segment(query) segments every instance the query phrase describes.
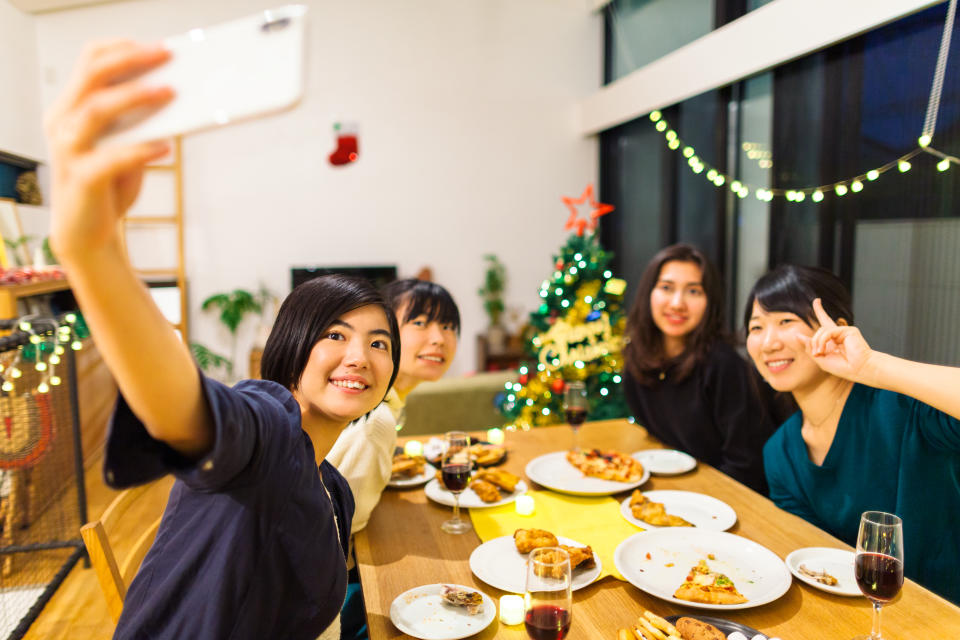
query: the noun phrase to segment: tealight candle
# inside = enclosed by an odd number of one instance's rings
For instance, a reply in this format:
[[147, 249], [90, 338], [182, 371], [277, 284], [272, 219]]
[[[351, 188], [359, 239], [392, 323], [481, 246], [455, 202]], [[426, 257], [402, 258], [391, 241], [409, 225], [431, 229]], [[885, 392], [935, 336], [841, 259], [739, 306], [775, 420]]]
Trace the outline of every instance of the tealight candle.
[[518, 515], [525, 516], [533, 515], [535, 508], [535, 503], [533, 497], [525, 494], [517, 497], [515, 501], [515, 509]]
[[499, 604], [500, 608], [499, 613], [499, 621], [506, 625], [516, 625], [521, 624], [524, 620], [524, 598], [518, 595], [505, 595], [500, 598]]
[[491, 444], [500, 445], [504, 443], [505, 437], [504, 431], [500, 428], [492, 428], [487, 431], [487, 439]]
[[423, 451], [423, 446], [421, 442], [417, 440], [411, 440], [406, 443], [404, 447], [404, 451], [407, 455], [412, 456], [418, 456], [422, 455]]

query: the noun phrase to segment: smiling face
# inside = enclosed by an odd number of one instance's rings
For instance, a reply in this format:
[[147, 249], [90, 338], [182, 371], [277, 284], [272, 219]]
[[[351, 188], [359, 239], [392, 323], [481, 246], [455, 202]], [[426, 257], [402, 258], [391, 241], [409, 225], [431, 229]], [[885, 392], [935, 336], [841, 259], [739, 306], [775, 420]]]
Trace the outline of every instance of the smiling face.
[[304, 419], [320, 426], [332, 426], [339, 429], [375, 408], [385, 396], [393, 370], [389, 324], [383, 309], [375, 305], [367, 305], [345, 313], [327, 328], [312, 348], [309, 358], [293, 394], [303, 410]]
[[664, 345], [668, 356], [674, 356], [683, 351], [686, 337], [699, 326], [706, 312], [708, 302], [702, 282], [702, 270], [696, 263], [683, 261], [669, 261], [662, 265], [657, 281], [650, 293], [650, 312], [654, 323], [664, 336]]
[[403, 322], [408, 310], [408, 305], [402, 305], [397, 312], [397, 318], [400, 323], [401, 351], [400, 367], [395, 387], [402, 396], [422, 381], [435, 381], [442, 377], [449, 368], [455, 355], [458, 342], [457, 328], [451, 323], [443, 323], [437, 320], [430, 321], [425, 313]]
[[794, 313], [785, 311], [766, 311], [754, 300], [752, 313], [747, 328], [746, 347], [756, 367], [766, 381], [777, 391], [792, 392], [819, 384], [829, 375], [818, 366], [807, 352], [798, 336], [811, 337], [817, 327], [812, 327]]

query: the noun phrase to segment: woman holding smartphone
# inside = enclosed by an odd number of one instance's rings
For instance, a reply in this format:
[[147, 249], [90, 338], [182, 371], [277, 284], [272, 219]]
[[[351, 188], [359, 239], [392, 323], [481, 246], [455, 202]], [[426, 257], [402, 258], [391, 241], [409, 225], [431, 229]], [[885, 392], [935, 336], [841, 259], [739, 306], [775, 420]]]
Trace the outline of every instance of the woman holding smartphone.
[[339, 638], [339, 613], [347, 585], [346, 548], [354, 502], [345, 479], [324, 458], [344, 427], [380, 404], [399, 370], [399, 341], [395, 317], [378, 292], [365, 281], [335, 276], [314, 280], [294, 290], [283, 303], [262, 358], [263, 381], [244, 381], [231, 388], [202, 377], [185, 347], [136, 275], [121, 244], [119, 220], [137, 197], [145, 165], [168, 152], [165, 143], [150, 143], [101, 148], [96, 143], [114, 122], [138, 109], [162, 107], [172, 96], [168, 89], [140, 84], [136, 77], [164, 63], [170, 55], [161, 47], [114, 40], [87, 48], [68, 87], [46, 117], [53, 181], [51, 243], [69, 274], [70, 283], [97, 344], [121, 391], [106, 446], [105, 475], [110, 486], [125, 487], [172, 473], [177, 475], [158, 534], [127, 594], [115, 638], [285, 638], [307, 640]]
[[759, 372], [775, 390], [791, 393], [799, 408], [770, 439], [764, 449], [764, 462], [772, 499], [780, 507], [806, 519], [852, 545], [856, 543], [861, 514], [867, 510], [898, 514], [903, 520], [906, 575], [960, 604], [960, 583], [956, 571], [960, 558], [955, 521], [960, 505], [960, 369], [912, 362], [872, 350], [854, 326], [850, 295], [837, 277], [823, 269], [785, 265], [761, 277], [751, 291], [744, 314], [748, 350]]
[[627, 322], [626, 333], [629, 341], [624, 350], [624, 388], [626, 399], [637, 422], [666, 445], [686, 452], [760, 492], [765, 492], [762, 462], [762, 446], [775, 427], [775, 421], [760, 396], [748, 364], [725, 338], [722, 326], [723, 293], [719, 276], [704, 254], [690, 245], [680, 244], [664, 248], [649, 262], [643, 273]]

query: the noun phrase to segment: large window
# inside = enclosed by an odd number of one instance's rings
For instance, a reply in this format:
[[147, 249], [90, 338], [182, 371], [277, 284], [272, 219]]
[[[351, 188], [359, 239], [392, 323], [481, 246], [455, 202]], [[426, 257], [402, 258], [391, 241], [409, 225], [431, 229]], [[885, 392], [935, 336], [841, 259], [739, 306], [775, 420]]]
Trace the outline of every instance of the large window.
[[[746, 293], [759, 274], [774, 265], [789, 262], [829, 267], [852, 288], [858, 324], [875, 347], [908, 357], [946, 363], [960, 364], [960, 331], [953, 327], [960, 307], [960, 227], [958, 165], [942, 173], [935, 168], [937, 159], [925, 153], [917, 156], [906, 174], [892, 168], [875, 181], [863, 181], [863, 191], [838, 197], [830, 190], [821, 202], [760, 201], [752, 195], [742, 200], [691, 172], [682, 156], [665, 148], [663, 134], [656, 132], [647, 117], [602, 133], [601, 198], [618, 206], [618, 214], [603, 222], [602, 238], [618, 256], [620, 272], [633, 281], [652, 254], [667, 243], [687, 240], [702, 247], [724, 273], [730, 298], [727, 315], [731, 328], [738, 328]], [[755, 187], [784, 188], [830, 185], [880, 167], [918, 146], [947, 6], [940, 5], [727, 88], [703, 94], [662, 111], [681, 137], [693, 144], [704, 161]], [[933, 146], [949, 154], [960, 154], [960, 36], [955, 33]], [[764, 3], [752, 0], [741, 7], [744, 12]], [[614, 64], [608, 42], [608, 74]]]

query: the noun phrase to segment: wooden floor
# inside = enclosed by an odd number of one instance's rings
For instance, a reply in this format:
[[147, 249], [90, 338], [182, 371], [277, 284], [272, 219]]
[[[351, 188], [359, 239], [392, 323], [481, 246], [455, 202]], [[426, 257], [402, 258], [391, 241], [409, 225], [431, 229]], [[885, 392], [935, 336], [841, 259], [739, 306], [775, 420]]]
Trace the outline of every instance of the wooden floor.
[[[82, 559], [71, 571], [24, 637], [28, 640], [106, 640], [112, 637], [114, 624], [109, 615], [106, 604], [93, 569], [85, 568]], [[147, 496], [130, 511], [125, 524], [117, 533], [115, 542], [119, 556], [125, 555], [124, 542], [135, 540], [135, 532], [151, 523], [163, 511], [173, 480], [170, 476], [156, 483]], [[91, 519], [99, 517], [115, 496], [116, 492], [106, 487], [102, 479], [101, 456], [92, 458], [85, 479], [88, 507], [88, 514]]]

